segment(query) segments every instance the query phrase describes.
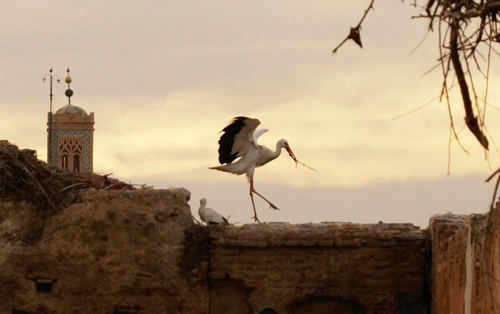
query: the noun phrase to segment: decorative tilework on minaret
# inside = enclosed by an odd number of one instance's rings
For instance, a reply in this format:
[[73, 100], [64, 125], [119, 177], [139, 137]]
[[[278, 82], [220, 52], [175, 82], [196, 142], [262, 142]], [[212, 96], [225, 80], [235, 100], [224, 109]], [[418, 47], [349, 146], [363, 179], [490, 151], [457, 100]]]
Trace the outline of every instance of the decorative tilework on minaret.
[[93, 173], [93, 142], [94, 120], [94, 113], [87, 114], [85, 110], [77, 106], [71, 104], [71, 97], [74, 92], [70, 89], [71, 77], [67, 68], [68, 75], [65, 80], [68, 85], [68, 88], [65, 93], [68, 98], [68, 105], [64, 106], [58, 110], [52, 116], [52, 128], [49, 146], [48, 161], [49, 165], [65, 169], [71, 172], [86, 173]]

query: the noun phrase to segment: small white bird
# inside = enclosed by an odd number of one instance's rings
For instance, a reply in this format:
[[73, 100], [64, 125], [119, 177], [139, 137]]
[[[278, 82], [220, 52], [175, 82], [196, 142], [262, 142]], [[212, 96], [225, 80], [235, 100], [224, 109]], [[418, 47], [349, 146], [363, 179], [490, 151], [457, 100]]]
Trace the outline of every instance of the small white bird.
[[198, 213], [202, 221], [206, 223], [207, 225], [222, 224], [228, 224], [228, 220], [219, 213], [213, 209], [209, 208], [206, 208], [207, 201], [204, 197], [200, 201], [200, 205]]

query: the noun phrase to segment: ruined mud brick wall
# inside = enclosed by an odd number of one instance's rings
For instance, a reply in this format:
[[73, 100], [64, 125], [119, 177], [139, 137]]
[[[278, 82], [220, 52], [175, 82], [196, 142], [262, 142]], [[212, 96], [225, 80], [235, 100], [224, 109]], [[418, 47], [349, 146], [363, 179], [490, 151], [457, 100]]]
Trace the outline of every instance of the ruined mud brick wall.
[[419, 313], [457, 313], [500, 313], [500, 210], [498, 206], [487, 215], [456, 216], [446, 215], [432, 217], [429, 230], [422, 230], [410, 224], [380, 224], [364, 225], [345, 223], [302, 224], [274, 223], [217, 227], [210, 230], [193, 224], [187, 190], [180, 188], [165, 190], [142, 189], [129, 191], [88, 190], [80, 192], [76, 203], [60, 211], [41, 210], [25, 202], [0, 201], [0, 313], [16, 314], [67, 313], [225, 313]]
[[194, 226], [188, 203], [189, 193], [186, 189], [152, 190], [139, 190], [129, 191], [82, 191], [77, 202], [57, 213], [42, 212], [25, 203], [0, 202], [0, 313], [207, 313], [208, 287], [206, 277], [206, 263], [200, 262], [197, 269], [187, 276], [181, 267], [184, 253], [185, 232]]
[[448, 215], [436, 216], [431, 219], [430, 226], [433, 253], [432, 258], [432, 313], [500, 313], [500, 210], [498, 204], [489, 214], [465, 216]]
[[271, 223], [262, 225], [255, 224], [238, 227], [233, 226], [215, 229], [211, 232], [212, 244], [209, 276], [211, 283], [210, 307], [212, 313], [257, 313], [264, 310], [282, 313], [426, 313], [428, 297], [426, 292], [427, 264], [426, 236], [422, 230], [410, 224], [384, 224], [362, 225], [346, 223], [331, 223], [292, 225], [287, 223]]

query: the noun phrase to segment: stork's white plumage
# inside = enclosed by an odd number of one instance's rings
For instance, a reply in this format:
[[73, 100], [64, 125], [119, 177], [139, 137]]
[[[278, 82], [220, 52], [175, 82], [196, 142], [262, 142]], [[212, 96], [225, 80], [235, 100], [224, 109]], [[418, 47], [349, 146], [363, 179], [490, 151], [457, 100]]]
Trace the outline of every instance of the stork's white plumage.
[[[222, 130], [223, 133], [219, 140], [219, 150], [218, 148], [220, 166], [210, 167], [212, 169], [227, 172], [238, 175], [246, 174], [250, 184], [250, 195], [254, 212], [253, 218], [256, 222], [260, 222], [257, 216], [253, 195], [255, 193], [268, 203], [275, 211], [280, 209], [255, 190], [253, 178], [256, 167], [260, 167], [277, 158], [281, 153], [282, 148], [286, 149], [295, 162], [298, 162], [289, 145], [287, 140], [281, 138], [276, 144], [276, 150], [274, 151], [264, 146], [257, 143], [258, 137], [269, 130], [265, 129], [255, 130], [260, 123], [259, 120], [241, 116], [233, 118], [229, 124]], [[233, 163], [238, 157], [239, 159]]]
[[203, 197], [200, 201], [200, 205], [198, 213], [202, 221], [206, 223], [207, 225], [211, 225], [224, 223], [228, 223], [228, 220], [219, 213], [213, 209], [209, 208], [206, 208], [207, 200]]

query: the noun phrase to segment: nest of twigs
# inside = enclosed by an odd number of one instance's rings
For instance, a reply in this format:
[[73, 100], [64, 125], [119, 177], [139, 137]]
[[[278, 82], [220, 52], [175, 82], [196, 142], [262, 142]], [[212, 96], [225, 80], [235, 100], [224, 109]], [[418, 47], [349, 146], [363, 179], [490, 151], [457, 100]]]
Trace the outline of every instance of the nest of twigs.
[[119, 181], [115, 179], [108, 179], [107, 176], [100, 176], [95, 174], [85, 175], [76, 174], [65, 171], [55, 167], [50, 167], [47, 163], [40, 161], [32, 151], [28, 150], [21, 150], [16, 146], [4, 140], [0, 142], [0, 200], [25, 201], [34, 205], [41, 210], [58, 210], [67, 207], [75, 201], [79, 191], [85, 189], [91, 188], [98, 189], [135, 189], [131, 185]]

